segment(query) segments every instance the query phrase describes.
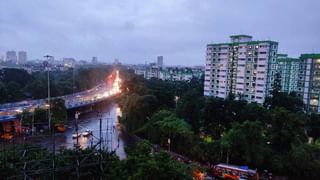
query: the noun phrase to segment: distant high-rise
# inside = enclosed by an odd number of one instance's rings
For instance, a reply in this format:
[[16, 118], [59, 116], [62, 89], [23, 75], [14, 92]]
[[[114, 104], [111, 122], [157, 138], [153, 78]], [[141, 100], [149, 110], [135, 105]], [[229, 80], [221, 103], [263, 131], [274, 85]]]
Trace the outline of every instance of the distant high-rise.
[[97, 64], [98, 62], [98, 58], [96, 57], [92, 57], [92, 64]]
[[278, 46], [278, 43], [273, 41], [253, 41], [252, 36], [244, 35], [237, 35], [233, 36], [230, 36], [232, 42], [226, 43], [208, 44], [206, 54], [205, 84], [204, 87], [204, 95], [222, 98], [226, 98], [231, 94], [236, 96], [236, 99], [242, 99], [251, 102], [263, 103], [265, 98], [266, 97], [271, 95], [276, 69], [276, 58]]
[[163, 56], [158, 56], [157, 59], [157, 64], [159, 67], [163, 67]]
[[76, 65], [76, 60], [73, 58], [63, 58], [63, 63], [64, 67], [69, 67], [67, 68], [74, 67], [75, 63]]
[[21, 64], [25, 64], [27, 61], [27, 53], [24, 51], [19, 51], [18, 54], [18, 63]]
[[291, 58], [286, 54], [278, 54], [277, 56], [277, 60], [278, 68], [277, 66], [278, 71], [277, 72], [279, 73], [281, 80], [281, 91], [291, 93], [289, 92], [293, 92], [297, 91], [298, 75], [299, 70], [299, 66], [300, 60], [297, 58]]
[[319, 84], [320, 76], [320, 54], [303, 54], [300, 56], [299, 73], [298, 71], [297, 93], [298, 97], [302, 98], [308, 112], [311, 112], [320, 113], [320, 82]]
[[120, 65], [121, 64], [119, 59], [117, 58], [115, 58], [113, 64], [114, 65]]
[[52, 65], [53, 63], [54, 65], [54, 59], [55, 61], [54, 56], [50, 56], [49, 58], [48, 56], [48, 63]]
[[10, 61], [14, 63], [18, 62], [17, 61], [17, 56], [15, 51], [7, 51], [6, 56], [6, 61]]

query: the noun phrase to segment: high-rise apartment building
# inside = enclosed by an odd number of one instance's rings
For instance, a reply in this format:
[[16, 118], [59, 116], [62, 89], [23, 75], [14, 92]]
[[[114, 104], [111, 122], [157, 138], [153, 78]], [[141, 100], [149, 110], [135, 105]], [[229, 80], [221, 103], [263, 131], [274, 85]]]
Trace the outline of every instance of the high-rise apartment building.
[[297, 92], [298, 96], [302, 98], [308, 112], [311, 112], [320, 113], [320, 54], [303, 54], [300, 56], [300, 60], [298, 76]]
[[163, 67], [163, 56], [158, 56], [157, 59], [157, 64], [159, 67]]
[[75, 66], [76, 64], [76, 60], [73, 58], [63, 58], [63, 63], [64, 67], [70, 68]]
[[10, 61], [14, 63], [18, 62], [17, 61], [17, 56], [15, 51], [7, 51], [6, 54], [6, 61]]
[[233, 36], [230, 36], [232, 42], [226, 43], [208, 44], [207, 46], [204, 93], [205, 96], [212, 96], [222, 98], [226, 98], [231, 94], [235, 95], [237, 99], [243, 99], [249, 102], [263, 103], [266, 96], [271, 95], [272, 88], [277, 66], [276, 61], [278, 47], [278, 43], [273, 41], [253, 41], [252, 36], [244, 35], [237, 35]]
[[290, 93], [291, 92], [296, 92], [297, 90], [298, 78], [300, 59], [298, 58], [291, 58], [286, 54], [278, 54], [277, 57], [278, 73], [279, 73], [281, 80], [281, 91]]
[[27, 61], [27, 53], [24, 51], [19, 51], [18, 54], [18, 63], [21, 64], [25, 64]]
[[97, 64], [98, 62], [98, 58], [96, 57], [92, 57], [92, 64]]

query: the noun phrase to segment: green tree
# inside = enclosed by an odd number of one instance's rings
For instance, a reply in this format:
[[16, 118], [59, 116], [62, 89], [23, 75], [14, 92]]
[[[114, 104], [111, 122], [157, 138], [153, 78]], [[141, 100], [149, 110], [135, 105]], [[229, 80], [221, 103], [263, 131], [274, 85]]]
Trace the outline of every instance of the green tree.
[[190, 141], [191, 136], [192, 138], [193, 132], [190, 125], [182, 119], [178, 118], [175, 114], [172, 113], [171, 115], [165, 117], [159, 121], [155, 122], [157, 128], [158, 127], [161, 133], [161, 142], [162, 146], [167, 144], [167, 140], [169, 139], [171, 140], [170, 145], [169, 143], [171, 149], [180, 152], [182, 152], [186, 149], [184, 148]]
[[17, 83], [13, 81], [10, 81], [7, 85], [7, 90], [8, 100], [11, 101], [17, 101], [22, 99], [23, 95], [21, 90], [21, 86]]
[[5, 85], [1, 80], [0, 83], [0, 103], [3, 103], [7, 101], [7, 90]]
[[203, 108], [203, 100], [201, 96], [199, 96], [199, 95], [195, 89], [193, 89], [188, 91], [187, 91], [178, 102], [176, 110], [177, 116], [182, 118], [188, 122], [191, 126], [194, 132], [197, 133], [198, 133], [201, 126], [200, 117], [200, 111], [202, 106]]
[[42, 127], [44, 125], [49, 125], [47, 124], [48, 122], [48, 111], [44, 109], [39, 108], [35, 108], [34, 113], [34, 122], [36, 127]]
[[67, 117], [67, 110], [65, 106], [65, 102], [64, 99], [59, 98], [51, 101], [51, 105], [52, 121], [53, 125], [58, 124], [62, 124], [66, 121]]
[[152, 179], [156, 180], [165, 179], [192, 179], [192, 174], [190, 168], [180, 163], [173, 160], [168, 153], [164, 152], [152, 153], [152, 148], [151, 144], [145, 141], [142, 141], [135, 146], [132, 150], [128, 151], [127, 150], [128, 156], [125, 162], [127, 171], [129, 175], [127, 179], [147, 180]]
[[227, 158], [226, 156], [227, 161], [231, 162], [238, 164], [244, 164], [251, 165], [255, 167], [263, 165], [264, 159], [264, 154], [266, 147], [267, 142], [265, 138], [263, 126], [261, 122], [257, 121], [246, 121], [241, 124], [235, 123], [231, 129], [222, 137], [221, 142], [222, 147], [225, 149]]
[[290, 167], [289, 166], [290, 172], [290, 176], [294, 175], [303, 179], [311, 179], [309, 180], [315, 179], [313, 180], [319, 179], [320, 173], [319, 171], [320, 167], [320, 147], [316, 145], [304, 144], [299, 145], [293, 148], [290, 154], [290, 163], [288, 163]]
[[123, 116], [121, 119], [125, 126], [129, 132], [133, 132], [144, 126], [145, 124], [151, 116], [157, 109], [157, 107], [158, 101], [156, 97], [152, 95], [148, 95], [140, 96], [136, 94], [131, 94], [127, 99], [124, 105], [123, 110]]
[[316, 114], [311, 114], [309, 119], [308, 117], [306, 123], [306, 128], [308, 136], [312, 137], [315, 140], [320, 138], [320, 116]]
[[293, 146], [301, 144], [307, 141], [306, 136], [304, 128], [304, 119], [306, 119], [306, 116], [302, 114], [298, 113], [292, 113], [287, 110], [283, 108], [277, 108], [271, 111], [271, 123], [269, 128], [268, 129], [268, 135], [271, 142], [271, 144], [273, 148], [276, 152], [283, 152], [283, 153], [287, 152], [291, 150]]

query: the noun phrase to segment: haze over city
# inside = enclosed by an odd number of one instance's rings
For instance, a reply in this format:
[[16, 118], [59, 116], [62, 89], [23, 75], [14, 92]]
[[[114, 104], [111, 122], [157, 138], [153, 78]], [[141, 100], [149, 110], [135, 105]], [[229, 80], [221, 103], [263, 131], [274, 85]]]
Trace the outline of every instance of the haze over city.
[[65, 57], [73, 57], [77, 59], [91, 60], [91, 56], [97, 56], [100, 61], [111, 62], [116, 58], [125, 63], [142, 63], [155, 61], [157, 55], [163, 55], [166, 64], [175, 65], [205, 65], [205, 47], [207, 43], [228, 42], [229, 35], [236, 34], [251, 34], [255, 40], [273, 40], [279, 42], [279, 52], [288, 54], [296, 58], [302, 53], [308, 53], [319, 52], [320, 48], [319, 36], [320, 18], [318, 11], [320, 1], [314, 0], [304, 1], [290, 0], [276, 1], [278, 0], [260, 1], [249, 0], [241, 1], [224, 1], [210, 0], [194, 1], [188, 0], [166, 1], [161, 0], [151, 1], [104, 1], [100, 0], [90, 1], [61, 0], [49, 1], [34, 0], [34, 1], [12, 0], [0, 2], [1, 7], [0, 14], [0, 57], [5, 55], [7, 50], [23, 50], [28, 52], [28, 59], [40, 59], [46, 54], [54, 55], [57, 59]]

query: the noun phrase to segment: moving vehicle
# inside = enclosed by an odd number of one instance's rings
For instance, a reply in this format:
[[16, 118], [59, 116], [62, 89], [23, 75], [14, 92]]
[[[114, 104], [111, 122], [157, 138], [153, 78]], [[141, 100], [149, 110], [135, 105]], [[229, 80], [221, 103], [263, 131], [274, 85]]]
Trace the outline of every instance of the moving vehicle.
[[225, 164], [218, 164], [213, 167], [213, 172], [215, 177], [223, 179], [232, 180], [240, 180], [244, 179], [249, 180], [259, 180], [259, 176], [257, 170], [254, 170], [250, 169], [246, 166], [240, 166]]
[[13, 138], [13, 135], [9, 133], [3, 133], [5, 134], [1, 135], [1, 138], [7, 140], [9, 140]]
[[86, 129], [83, 133], [82, 131], [82, 136], [85, 137], [86, 137], [93, 134], [93, 131], [89, 129]]
[[62, 124], [56, 124], [55, 127], [58, 132], [65, 132], [66, 129], [64, 125]]
[[73, 140], [74, 139], [81, 136], [81, 134], [79, 133], [73, 133], [72, 136]]

